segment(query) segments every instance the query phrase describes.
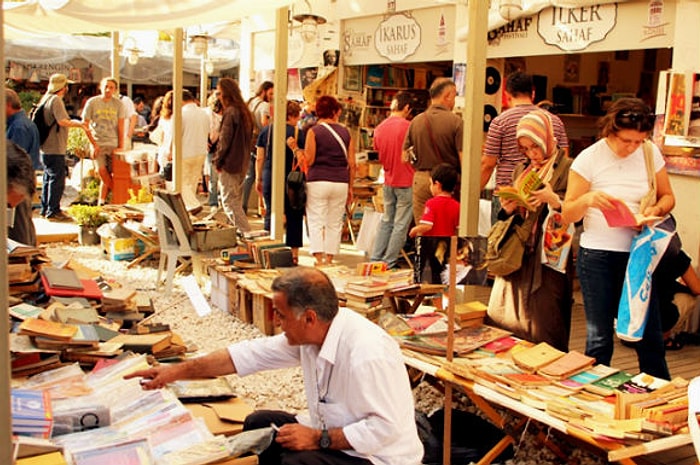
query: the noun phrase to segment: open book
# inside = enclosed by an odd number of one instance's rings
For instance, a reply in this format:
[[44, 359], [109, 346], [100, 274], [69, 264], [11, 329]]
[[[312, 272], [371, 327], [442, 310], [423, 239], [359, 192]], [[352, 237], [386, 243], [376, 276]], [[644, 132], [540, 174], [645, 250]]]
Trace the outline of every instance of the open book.
[[614, 208], [601, 210], [607, 222], [610, 227], [635, 227], [654, 222], [662, 218], [658, 216], [645, 216], [640, 213], [635, 214], [630, 209], [625, 202], [619, 199], [613, 198], [611, 202]]
[[521, 206], [526, 208], [531, 211], [536, 210], [529, 202], [531, 193], [541, 188], [545, 182], [549, 182], [551, 178], [556, 157], [552, 155], [543, 166], [538, 169], [534, 169], [524, 170], [514, 181], [512, 186], [501, 186], [493, 193], [503, 199], [514, 200]]

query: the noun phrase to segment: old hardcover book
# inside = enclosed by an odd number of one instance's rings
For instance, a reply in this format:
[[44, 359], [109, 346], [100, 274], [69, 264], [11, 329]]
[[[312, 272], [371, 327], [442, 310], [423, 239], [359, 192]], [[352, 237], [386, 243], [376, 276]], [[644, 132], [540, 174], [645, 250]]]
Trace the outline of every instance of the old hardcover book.
[[565, 353], [553, 347], [546, 342], [542, 342], [532, 347], [512, 354], [513, 362], [520, 368], [528, 372], [535, 372], [541, 368], [551, 363], [565, 355]]
[[213, 402], [225, 400], [235, 397], [235, 393], [226, 378], [222, 377], [207, 379], [202, 379], [180, 380], [167, 385], [183, 403], [190, 402]]
[[71, 325], [34, 318], [26, 318], [20, 325], [19, 334], [34, 336], [44, 336], [49, 338], [68, 341], [78, 332], [77, 326]]
[[514, 347], [519, 341], [519, 339], [513, 336], [507, 336], [498, 339], [482, 346], [479, 350], [486, 353], [490, 355], [495, 355], [504, 352], [508, 351]]
[[538, 373], [544, 376], [557, 380], [562, 380], [572, 375], [591, 367], [595, 363], [595, 359], [593, 357], [587, 356], [577, 351], [572, 350], [553, 362], [546, 365], [539, 369]]
[[153, 353], [162, 351], [170, 345], [171, 337], [171, 333], [167, 332], [161, 332], [163, 333], [140, 334], [120, 334], [109, 340], [113, 343], [121, 343], [124, 349], [139, 353]]
[[41, 313], [44, 309], [43, 308], [28, 304], [23, 302], [23, 303], [9, 307], [9, 312], [10, 316], [20, 320], [24, 320], [28, 318], [37, 318]]
[[487, 306], [481, 302], [476, 301], [456, 304], [454, 308], [455, 319], [461, 322], [475, 319], [482, 320], [486, 316]]
[[[506, 330], [486, 325], [464, 328], [454, 332], [453, 352], [458, 355], [466, 354], [492, 341], [509, 334]], [[407, 349], [440, 355], [445, 355], [447, 352], [447, 334], [433, 334], [423, 336], [417, 335], [408, 337], [400, 342]]]
[[69, 289], [82, 290], [84, 287], [76, 272], [72, 269], [60, 268], [44, 268], [41, 270], [42, 276], [46, 278], [46, 284], [51, 288]]

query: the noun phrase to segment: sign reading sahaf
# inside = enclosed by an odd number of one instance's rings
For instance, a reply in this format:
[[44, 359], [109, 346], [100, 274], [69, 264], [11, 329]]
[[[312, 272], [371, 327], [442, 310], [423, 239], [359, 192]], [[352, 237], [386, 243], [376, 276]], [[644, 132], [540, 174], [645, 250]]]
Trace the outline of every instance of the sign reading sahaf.
[[394, 62], [401, 61], [407, 57], [414, 54], [418, 48], [421, 42], [421, 28], [417, 21], [412, 17], [405, 14], [395, 14], [380, 22], [375, 34], [374, 44], [377, 51], [380, 55]]
[[554, 7], [542, 10], [539, 14], [537, 31], [546, 43], [557, 47], [565, 51], [579, 51], [585, 49], [592, 43], [602, 41], [615, 26], [617, 13], [617, 3], [573, 8]]

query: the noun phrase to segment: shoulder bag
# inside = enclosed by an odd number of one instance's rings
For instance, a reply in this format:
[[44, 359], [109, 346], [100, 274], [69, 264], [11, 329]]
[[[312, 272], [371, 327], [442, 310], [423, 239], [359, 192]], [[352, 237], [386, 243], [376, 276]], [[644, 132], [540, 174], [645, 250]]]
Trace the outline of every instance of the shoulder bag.
[[[496, 276], [506, 276], [520, 269], [522, 265], [522, 259], [533, 229], [534, 223], [542, 212], [543, 205], [531, 213], [519, 224], [522, 217], [514, 214], [504, 220], [497, 221], [490, 230], [487, 239], [487, 248], [485, 258], [489, 272]], [[561, 160], [562, 152], [556, 155], [560, 158], [550, 181], [553, 185], [559, 177], [564, 175], [564, 167]]]
[[[289, 203], [290, 208], [294, 210], [302, 210], [305, 208], [306, 198], [306, 179], [299, 160], [295, 152], [292, 169], [287, 176], [286, 183], [286, 193]], [[298, 133], [298, 128], [295, 128], [295, 141]]]

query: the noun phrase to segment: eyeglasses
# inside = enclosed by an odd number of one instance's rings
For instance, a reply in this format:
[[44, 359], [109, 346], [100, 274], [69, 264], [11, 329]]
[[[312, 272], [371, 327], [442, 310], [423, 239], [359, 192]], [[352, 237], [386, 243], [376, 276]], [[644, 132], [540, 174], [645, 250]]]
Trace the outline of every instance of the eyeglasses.
[[633, 129], [644, 132], [652, 131], [654, 124], [654, 115], [645, 112], [635, 111], [624, 111], [616, 114], [614, 120], [615, 126], [622, 129]]

